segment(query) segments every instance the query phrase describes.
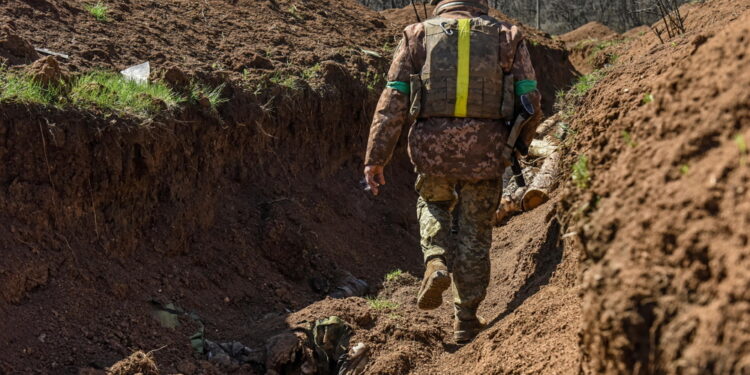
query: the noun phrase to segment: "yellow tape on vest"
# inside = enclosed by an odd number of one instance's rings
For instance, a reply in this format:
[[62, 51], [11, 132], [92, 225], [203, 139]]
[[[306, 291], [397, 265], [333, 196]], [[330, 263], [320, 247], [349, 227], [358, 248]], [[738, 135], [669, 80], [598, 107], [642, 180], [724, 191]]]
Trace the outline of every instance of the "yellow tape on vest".
[[457, 74], [456, 100], [454, 113], [455, 117], [466, 117], [467, 113], [467, 107], [469, 91], [470, 59], [471, 23], [471, 19], [460, 19], [458, 22], [458, 51]]

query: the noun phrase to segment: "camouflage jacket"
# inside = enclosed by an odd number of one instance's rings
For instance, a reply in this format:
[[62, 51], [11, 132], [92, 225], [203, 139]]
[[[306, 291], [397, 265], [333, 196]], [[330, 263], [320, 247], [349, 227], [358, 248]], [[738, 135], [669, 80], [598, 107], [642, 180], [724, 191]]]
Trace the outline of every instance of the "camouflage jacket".
[[[430, 118], [417, 120], [411, 127], [408, 138], [409, 154], [418, 174], [473, 180], [500, 178], [509, 162], [502, 157], [502, 145], [506, 143], [509, 130], [502, 120], [490, 120], [466, 118]], [[387, 86], [380, 97], [371, 127], [365, 161], [365, 165], [385, 165], [389, 162], [404, 125], [409, 124], [409, 95]], [[387, 77], [388, 81], [409, 82], [411, 74], [418, 74], [424, 65], [426, 58], [424, 40], [424, 26], [419, 23], [408, 26], [403, 33], [403, 38], [396, 51]], [[516, 48], [516, 55], [511, 70], [516, 81], [537, 80], [527, 47], [517, 27], [504, 23], [502, 29], [507, 35], [505, 45], [501, 42], [501, 54], [499, 64], [511, 48]], [[537, 90], [530, 94], [537, 113], [524, 129], [520, 137], [527, 145], [533, 139], [541, 114], [540, 96]], [[434, 15], [448, 18], [467, 18], [476, 17], [485, 14], [470, 7], [458, 7]]]

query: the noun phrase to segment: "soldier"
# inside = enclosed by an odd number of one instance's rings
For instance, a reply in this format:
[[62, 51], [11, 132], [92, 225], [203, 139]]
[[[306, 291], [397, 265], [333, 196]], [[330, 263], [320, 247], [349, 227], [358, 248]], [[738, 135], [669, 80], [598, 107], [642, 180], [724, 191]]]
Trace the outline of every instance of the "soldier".
[[[485, 297], [490, 275], [489, 254], [495, 215], [502, 189], [501, 175], [509, 164], [508, 156], [516, 143], [508, 146], [509, 138], [518, 138], [519, 149], [524, 149], [532, 140], [541, 115], [540, 96], [536, 88], [535, 74], [526, 45], [518, 28], [488, 16], [488, 0], [431, 0], [432, 5], [436, 5], [433, 18], [407, 27], [394, 55], [386, 87], [380, 98], [371, 127], [365, 162], [365, 177], [373, 194], [378, 195], [380, 186], [385, 185], [384, 167], [389, 161], [404, 125], [412, 123], [408, 138], [408, 151], [417, 173], [416, 189], [418, 193], [417, 214], [420, 225], [421, 243], [426, 269], [417, 300], [420, 309], [433, 310], [442, 304], [442, 293], [452, 284], [455, 311], [454, 338], [459, 344], [471, 341], [485, 325], [484, 320], [477, 316], [477, 309]], [[523, 100], [528, 119], [518, 125], [519, 132], [510, 137], [515, 108]], [[450, 237], [453, 213], [458, 215], [459, 228], [454, 241]]]

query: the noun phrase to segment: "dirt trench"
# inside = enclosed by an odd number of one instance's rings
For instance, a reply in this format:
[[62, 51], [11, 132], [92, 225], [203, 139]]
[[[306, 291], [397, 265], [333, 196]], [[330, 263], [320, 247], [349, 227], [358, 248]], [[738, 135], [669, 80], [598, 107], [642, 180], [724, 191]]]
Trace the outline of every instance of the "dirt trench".
[[374, 99], [370, 90], [345, 74], [332, 91], [278, 92], [274, 117], [263, 114], [257, 99], [236, 95], [227, 107], [256, 108], [246, 113], [234, 112], [235, 123], [223, 123], [196, 110], [148, 127], [116, 118], [106, 119], [86, 113], [3, 104], [0, 117], [2, 204], [0, 234], [4, 255], [0, 261], [0, 309], [3, 315], [0, 340], [11, 344], [0, 358], [2, 373], [76, 373], [83, 368], [103, 368], [128, 355], [131, 348], [164, 348], [157, 357], [164, 371], [176, 371], [174, 366], [193, 357], [188, 338], [196, 329], [188, 321], [176, 330], [163, 329], [150, 316], [150, 300], [170, 302], [202, 316], [213, 339], [240, 340], [251, 346], [262, 343], [270, 323], [325, 296], [349, 272], [377, 287], [384, 274], [395, 268], [417, 271], [421, 257], [403, 250], [416, 247], [411, 170], [400, 148], [398, 162], [389, 170], [389, 184], [383, 196], [377, 200], [367, 197], [359, 184], [361, 156]]

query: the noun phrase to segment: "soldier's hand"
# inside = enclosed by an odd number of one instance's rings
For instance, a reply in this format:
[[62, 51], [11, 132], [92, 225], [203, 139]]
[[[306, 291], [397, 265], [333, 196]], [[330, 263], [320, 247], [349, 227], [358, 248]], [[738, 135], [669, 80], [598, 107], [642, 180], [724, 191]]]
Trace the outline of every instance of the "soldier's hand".
[[384, 173], [384, 166], [376, 165], [372, 165], [370, 166], [366, 166], [364, 171], [365, 177], [367, 184], [373, 195], [377, 196], [379, 193], [379, 187], [386, 184]]

